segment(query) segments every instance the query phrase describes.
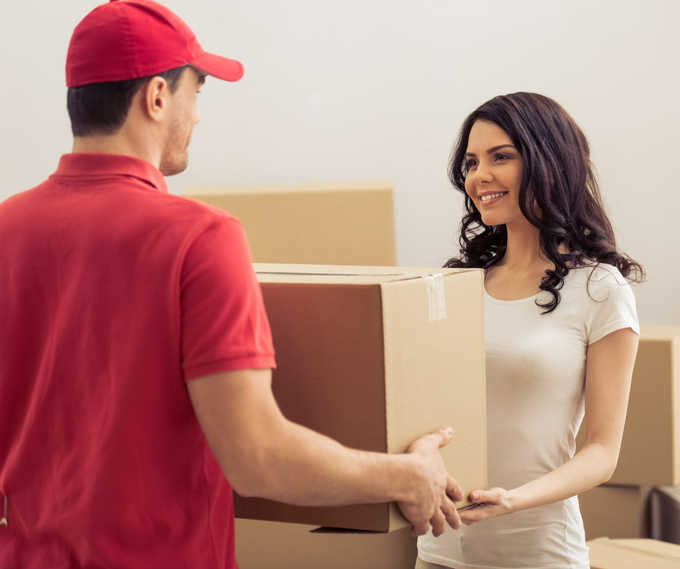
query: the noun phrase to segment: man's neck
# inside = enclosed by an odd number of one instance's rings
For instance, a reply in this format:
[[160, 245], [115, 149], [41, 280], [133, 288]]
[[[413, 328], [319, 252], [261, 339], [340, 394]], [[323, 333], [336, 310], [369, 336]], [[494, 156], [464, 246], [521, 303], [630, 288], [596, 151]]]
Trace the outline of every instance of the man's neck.
[[112, 154], [124, 155], [142, 159], [152, 164], [158, 168], [160, 163], [160, 154], [147, 146], [137, 144], [122, 132], [117, 134], [108, 136], [96, 136], [74, 137], [72, 153], [89, 153]]

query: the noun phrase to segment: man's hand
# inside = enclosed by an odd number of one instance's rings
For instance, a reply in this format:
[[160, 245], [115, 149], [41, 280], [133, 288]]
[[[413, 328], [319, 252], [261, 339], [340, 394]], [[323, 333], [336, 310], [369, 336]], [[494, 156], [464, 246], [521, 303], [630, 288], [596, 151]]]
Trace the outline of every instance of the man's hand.
[[235, 490], [245, 497], [259, 497], [302, 506], [344, 506], [352, 504], [382, 504], [396, 500], [405, 516], [413, 525], [412, 535], [424, 535], [432, 524], [435, 536], [443, 533], [447, 521], [456, 530], [461, 523], [453, 501], [464, 498], [460, 487], [446, 471], [438, 449], [452, 441], [452, 430], [443, 430], [418, 439], [403, 455], [361, 451], [348, 448], [329, 438], [287, 420], [280, 411], [271, 391], [271, 370], [236, 370], [189, 381], [187, 388], [200, 425], [219, 464]]
[[459, 513], [463, 523], [470, 525], [495, 517], [513, 512], [514, 510], [510, 493], [502, 488], [493, 488], [487, 491], [481, 490], [476, 490], [470, 494], [470, 501], [479, 505]]
[[404, 515], [413, 525], [411, 532], [414, 536], [426, 535], [431, 524], [435, 538], [444, 533], [447, 522], [454, 529], [460, 528], [461, 521], [453, 501], [461, 501], [464, 496], [463, 491], [455, 479], [448, 474], [444, 466], [439, 450], [453, 439], [453, 431], [449, 428], [425, 436], [412, 443], [407, 452], [415, 462], [414, 472], [416, 476], [413, 482], [413, 494], [409, 500], [398, 502], [398, 506]]

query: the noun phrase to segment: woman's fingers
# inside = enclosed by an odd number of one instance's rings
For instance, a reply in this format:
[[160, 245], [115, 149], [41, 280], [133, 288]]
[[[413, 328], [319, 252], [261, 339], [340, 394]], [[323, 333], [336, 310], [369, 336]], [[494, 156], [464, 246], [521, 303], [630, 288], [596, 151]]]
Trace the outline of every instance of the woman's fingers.
[[493, 488], [489, 490], [479, 490], [473, 491], [470, 495], [470, 501], [474, 503], [490, 503], [497, 504], [501, 502], [502, 498], [501, 494], [500, 489]]
[[467, 525], [471, 525], [478, 522], [483, 521], [486, 517], [486, 513], [482, 507], [475, 507], [464, 510], [460, 512], [460, 518], [462, 522]]

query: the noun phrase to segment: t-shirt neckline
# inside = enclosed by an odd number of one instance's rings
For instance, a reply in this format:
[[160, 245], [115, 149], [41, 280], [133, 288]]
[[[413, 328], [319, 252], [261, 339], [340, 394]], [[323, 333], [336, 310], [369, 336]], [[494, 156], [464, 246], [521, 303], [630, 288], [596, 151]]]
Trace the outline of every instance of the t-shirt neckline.
[[505, 300], [497, 299], [491, 296], [487, 291], [484, 284], [484, 295], [486, 299], [493, 303], [501, 305], [505, 305], [522, 304], [536, 299], [545, 291], [541, 291], [533, 296], [512, 300]]

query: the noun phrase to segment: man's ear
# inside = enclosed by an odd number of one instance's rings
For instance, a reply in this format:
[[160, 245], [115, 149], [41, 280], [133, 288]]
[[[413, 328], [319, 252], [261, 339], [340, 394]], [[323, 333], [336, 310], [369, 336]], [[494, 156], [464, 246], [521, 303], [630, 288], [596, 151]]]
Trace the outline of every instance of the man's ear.
[[145, 114], [152, 120], [156, 122], [161, 122], [164, 117], [168, 102], [170, 91], [166, 80], [161, 77], [153, 77], [143, 90], [141, 103]]

